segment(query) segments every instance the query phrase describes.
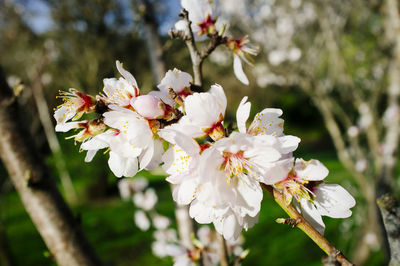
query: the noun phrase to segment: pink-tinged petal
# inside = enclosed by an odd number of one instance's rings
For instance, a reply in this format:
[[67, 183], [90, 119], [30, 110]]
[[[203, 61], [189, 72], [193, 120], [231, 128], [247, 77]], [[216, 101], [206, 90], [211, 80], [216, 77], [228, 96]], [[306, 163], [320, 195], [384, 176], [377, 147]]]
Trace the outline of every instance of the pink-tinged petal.
[[[325, 226], [320, 213], [314, 205], [309, 201], [305, 199], [301, 199], [300, 203], [301, 213], [302, 215], [319, 233], [323, 235], [324, 234]], [[295, 204], [299, 204], [296, 202], [295, 200]]]
[[152, 95], [142, 95], [135, 98], [132, 98], [130, 102], [131, 106], [135, 109], [135, 111], [143, 117], [147, 119], [158, 119], [164, 117], [166, 108], [165, 109], [165, 104], [158, 98]]
[[121, 63], [117, 59], [116, 64], [116, 66], [121, 75], [133, 86], [137, 89], [138, 87], [136, 80], [132, 74], [124, 69]]
[[322, 214], [320, 215], [328, 216], [334, 218], [346, 218], [352, 215], [352, 211], [349, 209], [355, 206], [355, 200], [350, 193], [341, 186], [336, 184], [322, 184], [314, 188], [315, 198], [315, 203], [319, 212]]
[[235, 75], [239, 81], [246, 85], [249, 85], [249, 81], [243, 70], [242, 63], [240, 57], [236, 54], [234, 54], [234, 63], [233, 61], [234, 73]]
[[250, 102], [246, 102], [248, 98], [246, 95], [241, 101], [237, 110], [236, 114], [237, 124], [239, 132], [244, 133], [246, 133], [246, 123], [248, 119], [250, 112], [251, 107], [251, 103]]
[[329, 173], [329, 171], [320, 161], [316, 160], [304, 161], [303, 159], [297, 158], [299, 159], [296, 159], [295, 167], [294, 168], [296, 172], [298, 177], [309, 181], [319, 181], [324, 179]]

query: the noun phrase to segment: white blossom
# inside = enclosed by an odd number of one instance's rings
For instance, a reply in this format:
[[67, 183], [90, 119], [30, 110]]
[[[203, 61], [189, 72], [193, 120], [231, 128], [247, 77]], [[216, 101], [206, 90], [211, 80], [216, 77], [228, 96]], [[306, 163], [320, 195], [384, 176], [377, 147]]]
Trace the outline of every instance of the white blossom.
[[93, 97], [80, 92], [75, 89], [71, 88], [68, 92], [64, 92], [60, 91], [60, 96], [58, 97], [64, 100], [62, 104], [58, 106], [54, 113], [54, 117], [57, 122], [57, 125], [63, 124], [69, 120], [77, 120], [81, 118], [83, 114], [89, 112], [93, 112], [95, 104]]
[[217, 138], [222, 134], [223, 129], [222, 122], [225, 116], [227, 101], [223, 88], [220, 85], [216, 84], [211, 86], [211, 88], [208, 92], [202, 93], [195, 93], [187, 97], [185, 101], [185, 110], [186, 114], [180, 120], [175, 128], [187, 135], [194, 138], [206, 136], [208, 134]]
[[136, 211], [134, 215], [134, 219], [135, 223], [139, 229], [143, 231], [147, 231], [150, 227], [150, 222], [144, 211], [139, 210], [137, 211]]
[[118, 79], [114, 78], [108, 78], [103, 80], [104, 86], [103, 91], [105, 95], [101, 95], [98, 99], [100, 99], [110, 104], [115, 104], [122, 107], [126, 107], [129, 106], [131, 100], [141, 94], [137, 84], [136, 80], [131, 73], [127, 71], [123, 68], [121, 63], [117, 59], [116, 64], [118, 70], [123, 77]]
[[136, 206], [146, 211], [149, 211], [153, 209], [158, 200], [158, 198], [156, 194], [154, 189], [150, 188], [148, 188], [144, 193], [140, 192], [135, 193], [133, 197], [133, 201]]

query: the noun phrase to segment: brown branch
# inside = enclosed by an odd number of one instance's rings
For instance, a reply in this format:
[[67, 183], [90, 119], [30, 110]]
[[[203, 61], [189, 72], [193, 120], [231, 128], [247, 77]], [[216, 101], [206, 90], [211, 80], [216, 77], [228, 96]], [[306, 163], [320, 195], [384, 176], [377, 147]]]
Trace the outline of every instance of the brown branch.
[[263, 185], [263, 189], [273, 196], [273, 197], [278, 204], [292, 219], [296, 220], [296, 226], [304, 232], [308, 236], [330, 257], [336, 259], [336, 261], [342, 265], [348, 266], [349, 265], [353, 265], [340, 251], [317, 231], [314, 227], [309, 224], [291, 204], [286, 205], [285, 200], [283, 194], [275, 189], [271, 186]]
[[221, 36], [217, 33], [208, 36], [211, 40], [208, 45], [205, 49], [201, 51], [197, 48], [193, 32], [191, 28], [191, 22], [188, 16], [188, 10], [182, 9], [180, 15], [186, 23], [185, 31], [179, 31], [172, 28], [169, 32], [169, 36], [172, 38], [178, 38], [184, 40], [188, 48], [190, 55], [192, 63], [194, 76], [194, 85], [198, 88], [202, 88], [202, 65], [204, 61], [218, 46], [227, 42], [227, 38]]

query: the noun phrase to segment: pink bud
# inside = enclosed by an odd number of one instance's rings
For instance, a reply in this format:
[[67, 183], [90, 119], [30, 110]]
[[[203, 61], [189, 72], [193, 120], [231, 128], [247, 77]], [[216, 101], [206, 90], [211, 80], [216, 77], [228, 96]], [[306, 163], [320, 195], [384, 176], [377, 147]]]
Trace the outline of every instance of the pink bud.
[[164, 103], [158, 98], [154, 96], [150, 95], [142, 95], [131, 99], [130, 103], [137, 113], [147, 119], [158, 119], [164, 117], [165, 113], [165, 109], [166, 107]]

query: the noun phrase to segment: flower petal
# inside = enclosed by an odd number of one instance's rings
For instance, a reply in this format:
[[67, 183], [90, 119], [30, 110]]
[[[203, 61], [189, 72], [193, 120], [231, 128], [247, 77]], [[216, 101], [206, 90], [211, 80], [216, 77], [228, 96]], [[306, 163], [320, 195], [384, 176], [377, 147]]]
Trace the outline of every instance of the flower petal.
[[350, 208], [354, 207], [356, 202], [349, 192], [339, 185], [335, 184], [322, 184], [314, 189], [315, 196], [315, 203], [317, 208], [321, 215], [328, 216], [334, 218], [346, 218], [351, 216], [352, 212]]
[[243, 70], [242, 64], [240, 58], [237, 54], [234, 54], [234, 60], [233, 65], [234, 69], [234, 73], [238, 80], [242, 82], [243, 84], [248, 85], [249, 85], [249, 81]]
[[246, 102], [248, 98], [246, 95], [241, 101], [237, 110], [236, 114], [237, 124], [239, 132], [244, 133], [246, 133], [246, 122], [249, 116], [251, 107], [251, 103], [250, 102]]

